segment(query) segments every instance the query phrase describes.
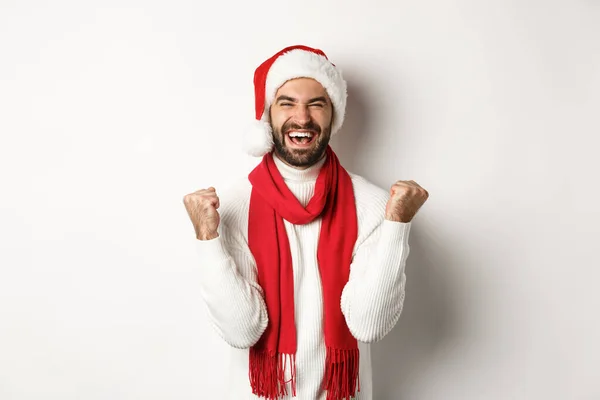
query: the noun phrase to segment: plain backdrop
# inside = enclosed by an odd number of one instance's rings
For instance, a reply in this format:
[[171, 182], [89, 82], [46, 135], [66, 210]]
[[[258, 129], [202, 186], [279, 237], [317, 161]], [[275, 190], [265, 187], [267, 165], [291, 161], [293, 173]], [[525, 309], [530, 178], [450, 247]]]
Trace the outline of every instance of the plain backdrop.
[[225, 345], [209, 326], [199, 289], [193, 229], [182, 202], [184, 194], [213, 185], [219, 190], [250, 171], [259, 160], [243, 154], [240, 139], [254, 117], [253, 72], [260, 63], [285, 46], [299, 44], [322, 48], [342, 71], [349, 84], [347, 121], [332, 144], [346, 168], [386, 189], [398, 179], [416, 180], [431, 196], [412, 222], [405, 308], [396, 328], [374, 347], [375, 400], [600, 399], [600, 259], [599, 119], [600, 103], [600, 2], [595, 0], [429, 1], [147, 1], [1, 1], [0, 17], [0, 400], [165, 400], [218, 399], [226, 380]]

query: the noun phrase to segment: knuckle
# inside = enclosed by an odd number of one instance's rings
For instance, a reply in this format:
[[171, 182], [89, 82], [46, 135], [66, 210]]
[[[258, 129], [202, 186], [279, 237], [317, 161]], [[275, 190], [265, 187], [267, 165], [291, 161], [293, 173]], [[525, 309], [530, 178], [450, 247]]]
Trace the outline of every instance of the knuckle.
[[198, 204], [204, 208], [206, 208], [210, 203], [210, 202], [206, 197], [202, 197], [199, 201]]
[[195, 197], [195, 195], [193, 194], [186, 194], [188, 195], [184, 196], [183, 200], [186, 205], [190, 205], [194, 203]]

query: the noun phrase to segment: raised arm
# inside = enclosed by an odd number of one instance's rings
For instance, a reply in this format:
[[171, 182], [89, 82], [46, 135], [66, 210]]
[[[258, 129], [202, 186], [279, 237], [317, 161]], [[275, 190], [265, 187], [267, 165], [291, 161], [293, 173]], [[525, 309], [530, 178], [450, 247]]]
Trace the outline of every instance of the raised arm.
[[378, 341], [390, 332], [399, 319], [403, 307], [406, 280], [405, 267], [409, 251], [408, 239], [411, 224], [382, 220], [382, 222], [357, 249], [351, 267], [350, 278], [342, 293], [341, 307], [350, 331], [357, 340], [368, 343]]
[[221, 224], [218, 210], [219, 200], [213, 187], [185, 196], [184, 202], [196, 231], [196, 239], [195, 243], [201, 275], [200, 290], [207, 307], [211, 323], [221, 337], [230, 345], [237, 348], [249, 348], [259, 340], [268, 323], [268, 317], [261, 287], [257, 283], [255, 261], [239, 229]]
[[[363, 241], [357, 244], [351, 268], [349, 280], [342, 293], [341, 303], [342, 311], [350, 330], [357, 340], [365, 342], [373, 342], [381, 339], [390, 332], [399, 319], [404, 303], [406, 279], [405, 268], [409, 252], [408, 238], [411, 226], [411, 220], [429, 196], [428, 192], [415, 182], [411, 181], [398, 181], [391, 188], [384, 212], [374, 218], [369, 218], [368, 232]], [[377, 203], [383, 204], [380, 199]]]

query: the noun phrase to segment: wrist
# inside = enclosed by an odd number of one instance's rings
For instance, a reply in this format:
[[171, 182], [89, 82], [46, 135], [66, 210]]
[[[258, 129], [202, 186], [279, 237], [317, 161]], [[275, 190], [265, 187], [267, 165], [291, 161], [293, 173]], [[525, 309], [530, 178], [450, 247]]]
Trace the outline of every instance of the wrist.
[[201, 232], [196, 236], [198, 240], [211, 240], [216, 238], [219, 236], [218, 232]]
[[410, 218], [403, 216], [392, 214], [386, 214], [385, 217], [385, 219], [390, 221], [397, 222], [407, 223], [411, 221], [411, 218]]

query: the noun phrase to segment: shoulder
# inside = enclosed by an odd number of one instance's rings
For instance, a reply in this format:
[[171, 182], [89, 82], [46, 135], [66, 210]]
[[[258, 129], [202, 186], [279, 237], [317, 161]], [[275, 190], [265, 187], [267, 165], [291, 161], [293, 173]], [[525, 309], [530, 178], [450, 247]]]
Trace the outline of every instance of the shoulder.
[[367, 212], [375, 208], [382, 212], [382, 217], [385, 210], [385, 205], [386, 205], [390, 195], [388, 191], [371, 182], [360, 175], [349, 172], [352, 181], [357, 209], [358, 212]]
[[220, 191], [217, 188], [217, 194], [219, 198], [220, 206], [218, 210], [221, 218], [221, 223], [229, 228], [242, 233], [247, 231], [248, 215], [250, 199], [252, 187], [247, 177], [237, 179], [223, 187]]
[[360, 175], [348, 172], [352, 181], [354, 192], [356, 205], [358, 224], [358, 238], [357, 243], [360, 243], [373, 233], [383, 223], [385, 215], [385, 209], [390, 195], [388, 191], [371, 182]]

